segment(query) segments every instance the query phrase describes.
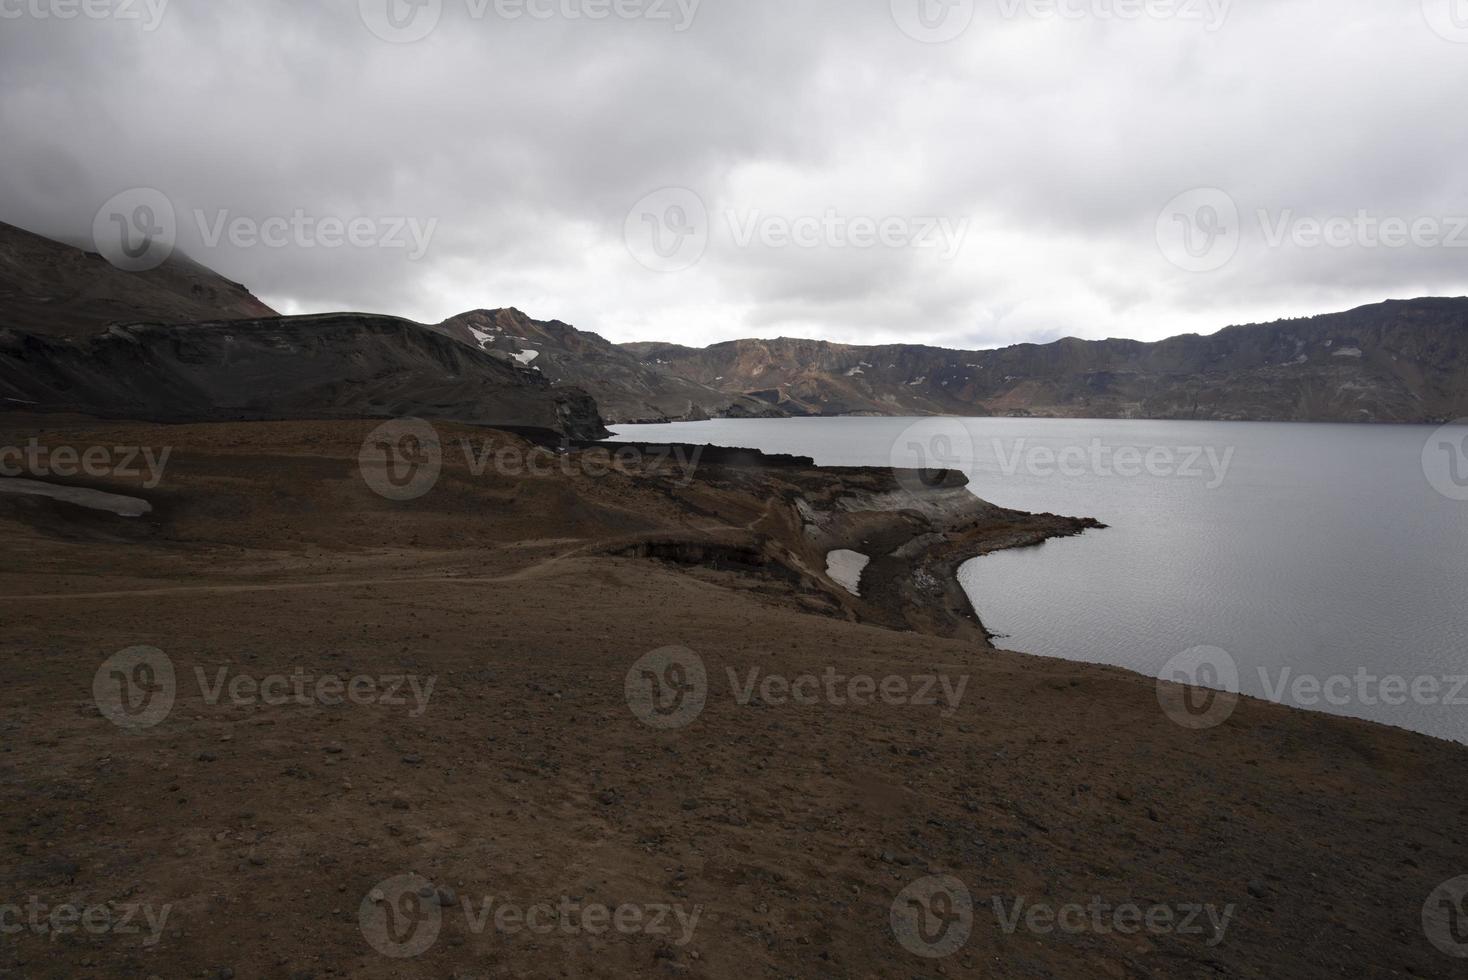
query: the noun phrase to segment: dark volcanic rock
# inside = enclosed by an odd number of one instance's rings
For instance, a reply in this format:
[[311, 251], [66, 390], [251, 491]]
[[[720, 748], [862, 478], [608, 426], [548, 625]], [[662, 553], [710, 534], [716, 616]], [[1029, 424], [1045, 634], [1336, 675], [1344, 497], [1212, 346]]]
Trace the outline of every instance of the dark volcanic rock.
[[554, 387], [542, 374], [454, 341], [427, 327], [402, 319], [352, 313], [173, 325], [129, 323], [79, 342], [0, 330], [0, 397], [13, 407], [165, 422], [244, 420], [420, 417], [513, 428], [547, 430], [576, 439], [594, 439], [606, 434], [594, 400], [578, 389]]
[[754, 417], [786, 414], [743, 394], [725, 391], [716, 385], [679, 377], [644, 363], [637, 355], [593, 333], [582, 331], [559, 321], [537, 321], [514, 309], [471, 311], [447, 320], [433, 328], [469, 346], [533, 367], [555, 383], [574, 385], [593, 395], [605, 419], [615, 422], [699, 421], [713, 417]]
[[740, 340], [699, 350], [661, 342], [622, 345], [652, 368], [752, 397], [786, 414], [985, 415], [1245, 420], [1434, 422], [1468, 415], [1468, 298], [1426, 299], [1380, 303], [1343, 313], [1228, 328], [1210, 336], [1185, 335], [1154, 343], [1067, 339], [1045, 345], [1019, 345], [999, 350], [965, 351], [909, 345], [862, 347], [807, 340]]
[[230, 281], [177, 253], [157, 269], [143, 273], [129, 273], [116, 269], [100, 256], [0, 222], [0, 326], [37, 334], [78, 339], [95, 334], [115, 322], [144, 320], [165, 323], [274, 316], [276, 312], [252, 295], [244, 286]]

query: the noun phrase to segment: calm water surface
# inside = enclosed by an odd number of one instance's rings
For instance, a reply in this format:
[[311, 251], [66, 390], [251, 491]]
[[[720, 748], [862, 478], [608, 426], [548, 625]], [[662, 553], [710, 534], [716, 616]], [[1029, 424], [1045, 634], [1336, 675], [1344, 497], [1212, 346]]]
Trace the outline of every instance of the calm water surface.
[[1468, 622], [1468, 504], [1433, 488], [1468, 476], [1468, 467], [1432, 427], [1076, 420], [836, 418], [738, 421], [614, 427], [622, 438], [719, 444], [807, 455], [824, 465], [910, 465], [921, 456], [957, 462], [979, 496], [1007, 507], [1099, 518], [1109, 529], [975, 560], [963, 567], [960, 578], [981, 617], [1006, 648], [1133, 669], [1154, 676], [1179, 653], [1200, 646], [1221, 648], [1233, 659], [1243, 693], [1311, 709], [1358, 716], [1468, 742]]

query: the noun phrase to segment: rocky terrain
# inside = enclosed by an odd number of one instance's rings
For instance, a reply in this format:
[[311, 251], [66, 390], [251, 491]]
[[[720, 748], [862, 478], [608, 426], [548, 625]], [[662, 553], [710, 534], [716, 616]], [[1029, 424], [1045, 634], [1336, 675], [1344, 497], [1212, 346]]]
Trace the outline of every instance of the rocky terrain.
[[554, 386], [536, 370], [456, 341], [419, 324], [390, 317], [343, 314], [181, 324], [125, 324], [77, 342], [0, 329], [0, 399], [16, 408], [168, 422], [225, 420], [423, 417], [540, 430], [554, 438], [595, 439], [606, 434], [594, 401], [578, 389]]
[[434, 328], [466, 344], [489, 351], [497, 351], [539, 371], [555, 384], [575, 386], [592, 394], [607, 420], [627, 423], [783, 414], [757, 399], [662, 371], [645, 364], [633, 353], [591, 332], [579, 330], [559, 321], [537, 321], [514, 309], [472, 311], [446, 320]]
[[994, 415], [1245, 420], [1433, 422], [1468, 416], [1468, 298], [1395, 301], [1314, 318], [1228, 328], [1208, 337], [1189, 335], [1158, 342], [1069, 340], [986, 351], [961, 351], [914, 345], [867, 347], [803, 340], [743, 340], [697, 349], [657, 342], [618, 345], [559, 321], [538, 321], [515, 309], [477, 310], [431, 325], [363, 314], [278, 318], [242, 287], [180, 257], [141, 276], [117, 271], [98, 257], [0, 223], [0, 400], [0, 405], [176, 421], [224, 418], [379, 417], [422, 404], [425, 417], [545, 429], [582, 439], [601, 431], [599, 418], [622, 423], [796, 415]]
[[177, 253], [157, 269], [142, 274], [119, 271], [99, 255], [40, 236], [0, 221], [0, 328], [53, 337], [81, 339], [101, 331], [114, 322], [143, 321], [170, 323], [273, 316], [276, 312], [254, 297], [248, 290]]
[[[171, 447], [161, 483], [121, 474], [75, 482], [146, 501], [149, 513], [129, 519], [45, 497], [1, 494], [0, 649], [8, 680], [0, 694], [1, 977], [34, 978], [626, 977], [753, 978], [1300, 978], [1457, 976], [1458, 963], [1428, 940], [1422, 912], [1439, 885], [1464, 873], [1467, 749], [1400, 730], [1245, 699], [1223, 726], [1190, 731], [1167, 716], [1154, 682], [1123, 671], [994, 651], [974, 624], [902, 612], [899, 576], [880, 571], [907, 556], [917, 571], [949, 542], [980, 548], [1064, 531], [1063, 522], [990, 509], [938, 474], [918, 485], [891, 471], [816, 471], [800, 460], [674, 450], [551, 452], [507, 433], [440, 423], [441, 475], [416, 499], [394, 502], [375, 494], [363, 453], [376, 422], [258, 422], [171, 426], [0, 415], [0, 445]], [[647, 666], [671, 649], [702, 673], [701, 698], [668, 720], [646, 711]], [[854, 595], [822, 569], [825, 548], [864, 549], [873, 558]], [[113, 656], [142, 645], [162, 657], [119, 670]], [[906, 695], [854, 697], [857, 677]], [[533, 931], [526, 909], [552, 910]], [[624, 911], [616, 928], [592, 909]]]
[[1468, 298], [1392, 301], [1338, 314], [1228, 328], [1210, 336], [1185, 335], [1158, 342], [1068, 340], [985, 351], [959, 351], [911, 345], [865, 347], [804, 340], [743, 340], [697, 349], [659, 342], [624, 345], [657, 370], [753, 397], [786, 414], [980, 415], [1239, 420], [1438, 422], [1468, 416]]

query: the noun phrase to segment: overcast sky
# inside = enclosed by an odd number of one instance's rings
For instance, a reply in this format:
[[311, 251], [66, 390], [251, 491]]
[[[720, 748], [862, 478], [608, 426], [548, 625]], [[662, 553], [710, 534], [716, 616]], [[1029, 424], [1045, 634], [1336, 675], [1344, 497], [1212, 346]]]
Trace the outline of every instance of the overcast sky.
[[357, 309], [435, 321], [470, 308], [515, 306], [623, 341], [654, 338], [698, 345], [749, 335], [986, 347], [1067, 336], [1155, 338], [1411, 296], [1468, 293], [1468, 128], [1468, 0], [415, 0], [0, 0], [0, 219], [73, 240], [167, 219], [183, 252], [243, 283], [283, 313]]

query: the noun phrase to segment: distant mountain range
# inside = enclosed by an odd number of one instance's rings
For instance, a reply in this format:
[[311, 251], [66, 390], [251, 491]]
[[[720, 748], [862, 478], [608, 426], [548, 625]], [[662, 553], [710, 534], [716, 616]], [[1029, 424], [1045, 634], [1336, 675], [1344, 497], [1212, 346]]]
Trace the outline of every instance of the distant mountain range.
[[1187, 335], [1156, 342], [1067, 339], [1044, 345], [1025, 344], [989, 351], [962, 351], [914, 345], [856, 346], [805, 340], [742, 340], [696, 349], [658, 342], [623, 345], [646, 364], [670, 375], [755, 399], [790, 416], [835, 414], [1019, 416], [1236, 420], [1429, 422], [1468, 416], [1468, 298], [1388, 301], [1343, 313], [1228, 328], [1210, 336]]
[[245, 289], [180, 256], [143, 275], [120, 272], [97, 256], [0, 223], [0, 407], [172, 421], [247, 418], [426, 417], [539, 430], [580, 440], [604, 435], [603, 423], [848, 414], [1014, 416], [1245, 420], [1437, 422], [1468, 416], [1468, 297], [1388, 301], [1343, 313], [1228, 328], [1210, 336], [1185, 335], [1158, 342], [1065, 340], [979, 352], [914, 345], [860, 346], [794, 339], [733, 341], [699, 349], [659, 342], [618, 344], [558, 321], [538, 321], [514, 309], [472, 311], [431, 326], [365, 313], [281, 318]]

